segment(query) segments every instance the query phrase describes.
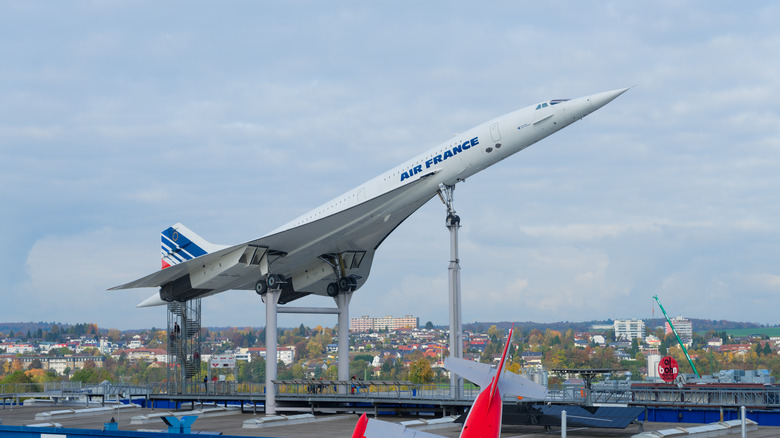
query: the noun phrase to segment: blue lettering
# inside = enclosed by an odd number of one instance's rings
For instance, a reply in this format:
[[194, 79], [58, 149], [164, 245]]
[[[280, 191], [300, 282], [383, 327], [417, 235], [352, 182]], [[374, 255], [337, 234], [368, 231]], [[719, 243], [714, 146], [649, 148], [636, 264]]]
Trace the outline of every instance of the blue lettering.
[[[471, 139], [460, 144], [456, 144], [453, 148], [447, 150], [442, 154], [437, 155], [425, 161], [424, 164], [426, 169], [437, 164], [441, 163], [445, 160], [480, 144], [478, 136]], [[421, 164], [413, 167], [401, 174], [401, 181], [408, 179], [417, 174], [423, 171], [423, 165]]]

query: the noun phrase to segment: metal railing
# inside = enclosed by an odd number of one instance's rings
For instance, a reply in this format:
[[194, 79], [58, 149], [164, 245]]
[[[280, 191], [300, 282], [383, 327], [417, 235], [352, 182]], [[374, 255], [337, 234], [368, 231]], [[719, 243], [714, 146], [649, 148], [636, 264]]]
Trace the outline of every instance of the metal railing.
[[652, 406], [674, 406], [678, 407], [709, 406], [737, 407], [744, 406], [775, 408], [780, 407], [780, 387], [749, 387], [745, 388], [735, 387], [671, 387], [667, 388], [657, 387], [636, 387], [631, 389], [631, 399], [630, 403], [634, 404]]
[[[780, 408], [780, 386], [723, 387], [701, 386], [670, 387], [658, 386], [594, 386], [589, 399], [596, 404], [627, 404], [649, 406], [701, 407], [714, 406], [731, 407], [746, 406]], [[212, 396], [227, 397], [262, 397], [265, 393], [265, 385], [258, 383], [242, 383], [233, 381], [211, 382], [188, 382], [178, 394], [169, 394], [167, 382], [132, 385], [107, 383], [95, 385], [85, 385], [77, 381], [67, 382], [19, 383], [0, 384], [0, 395], [6, 397], [27, 397], [116, 396], [120, 398], [139, 396], [193, 396], [205, 398]], [[448, 383], [430, 384], [416, 384], [404, 381], [361, 381], [307, 380], [302, 379], [273, 381], [278, 398], [371, 399], [406, 400], [452, 400]], [[557, 403], [585, 403], [586, 395], [582, 387], [551, 386], [545, 401]], [[463, 401], [472, 400], [479, 394], [479, 388], [468, 383], [464, 389]], [[515, 398], [506, 396], [505, 402]]]
[[[450, 399], [449, 384], [419, 384], [403, 381], [362, 381], [306, 380], [289, 380], [287, 381], [274, 381], [277, 397], [292, 396], [296, 397], [305, 396], [314, 396], [328, 398], [354, 397], [362, 398], [413, 399]], [[474, 399], [479, 391], [476, 387], [469, 385], [464, 391], [464, 399]]]
[[21, 394], [44, 393], [51, 393], [55, 392], [60, 393], [75, 393], [80, 392], [83, 388], [82, 382], [78, 381], [52, 381], [54, 382], [32, 383], [12, 383], [0, 384], [0, 394]]

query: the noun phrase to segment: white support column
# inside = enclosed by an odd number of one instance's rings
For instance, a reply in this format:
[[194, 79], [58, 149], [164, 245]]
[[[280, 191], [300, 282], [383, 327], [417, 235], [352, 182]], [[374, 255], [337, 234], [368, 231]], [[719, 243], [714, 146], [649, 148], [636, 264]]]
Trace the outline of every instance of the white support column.
[[741, 436], [742, 438], [746, 438], [747, 434], [746, 433], [746, 409], [745, 405], [740, 407], [741, 427]]
[[[449, 352], [451, 358], [463, 358], [463, 348], [462, 325], [460, 269], [458, 251], [458, 230], [460, 226], [460, 218], [456, 215], [453, 204], [454, 200], [454, 185], [446, 186], [441, 184], [439, 194], [447, 209], [446, 226], [450, 233], [450, 261], [448, 269], [449, 297], [449, 319], [450, 323]], [[455, 373], [450, 372], [450, 394], [452, 398], [463, 398], [463, 379]]]
[[[338, 350], [338, 379], [344, 381], [349, 381], [349, 325], [350, 321], [349, 314], [349, 304], [353, 293], [347, 293], [341, 292], [334, 299], [339, 310], [338, 319], [338, 332], [337, 336]], [[340, 389], [346, 393], [346, 387]]]
[[266, 328], [265, 332], [266, 342], [266, 371], [265, 384], [266, 388], [265, 415], [276, 415], [276, 409], [275, 388], [273, 382], [277, 377], [277, 341], [278, 337], [277, 332], [277, 307], [281, 292], [280, 288], [272, 290], [268, 290], [264, 297], [266, 308]]
[[563, 438], [567, 438], [567, 414], [566, 410], [562, 410], [561, 413], [561, 437]]

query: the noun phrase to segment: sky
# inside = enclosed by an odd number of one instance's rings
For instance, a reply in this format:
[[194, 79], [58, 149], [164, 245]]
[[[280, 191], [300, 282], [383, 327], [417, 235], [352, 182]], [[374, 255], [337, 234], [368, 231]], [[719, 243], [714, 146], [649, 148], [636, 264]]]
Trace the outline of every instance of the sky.
[[[160, 268], [159, 232], [180, 221], [214, 244], [237, 244], [259, 237], [303, 213], [467, 129], [521, 107], [556, 98], [572, 98], [623, 87], [634, 87], [601, 110], [457, 185], [454, 206], [461, 217], [460, 242], [463, 321], [573, 321], [661, 317], [652, 295], [657, 295], [671, 316], [779, 324], [780, 290], [780, 38], [780, 3], [765, 1], [742, 3], [715, 1], [386, 2], [3, 1], [0, 12], [0, 321], [93, 322], [104, 328], [134, 329], [165, 325], [165, 307], [135, 308], [156, 290], [106, 291]], [[352, 297], [351, 316], [416, 315], [423, 323], [447, 324], [449, 240], [443, 204], [435, 198], [408, 219], [379, 247], [368, 282]], [[265, 307], [253, 291], [230, 291], [202, 300], [204, 326], [265, 326]], [[281, 315], [279, 326], [336, 326], [335, 315]], [[334, 307], [331, 298], [307, 297], [294, 305]]]

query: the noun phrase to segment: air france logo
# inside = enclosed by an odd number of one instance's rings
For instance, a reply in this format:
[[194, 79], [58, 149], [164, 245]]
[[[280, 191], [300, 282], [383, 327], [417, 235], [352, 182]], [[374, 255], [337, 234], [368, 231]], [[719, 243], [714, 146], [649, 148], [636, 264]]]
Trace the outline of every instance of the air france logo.
[[[443, 161], [460, 153], [478, 145], [479, 143], [478, 137], [474, 137], [474, 138], [445, 151], [444, 153], [437, 155], [427, 160], [424, 164], [426, 169], [443, 162]], [[423, 172], [423, 165], [420, 164], [407, 171], [404, 171], [401, 175], [401, 182], [419, 173]]]

